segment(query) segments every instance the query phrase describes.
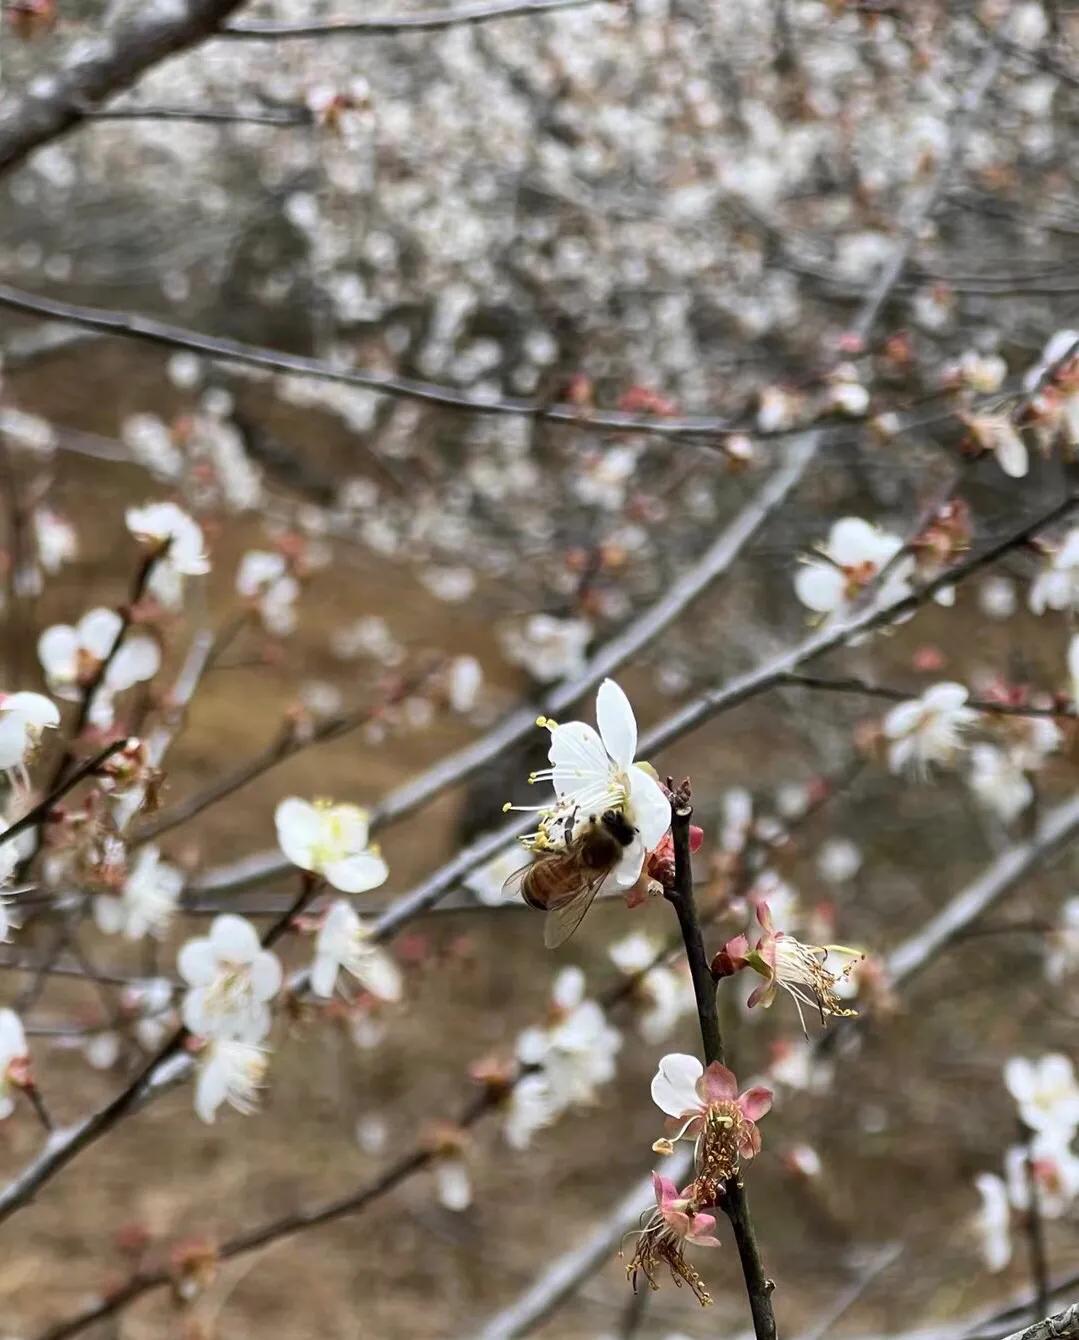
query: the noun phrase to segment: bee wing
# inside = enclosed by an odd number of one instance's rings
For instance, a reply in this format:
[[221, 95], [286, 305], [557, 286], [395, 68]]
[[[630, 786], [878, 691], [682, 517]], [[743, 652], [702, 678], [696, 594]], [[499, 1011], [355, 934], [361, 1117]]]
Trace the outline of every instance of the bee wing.
[[525, 876], [534, 865], [534, 861], [528, 861], [509, 875], [504, 882], [502, 888], [502, 895], [508, 898], [520, 896], [527, 905], [541, 910], [545, 910], [531, 898], [525, 890], [524, 885]]
[[591, 906], [608, 872], [604, 870], [597, 873], [548, 908], [544, 928], [544, 944], [549, 949], [557, 948], [573, 935]]

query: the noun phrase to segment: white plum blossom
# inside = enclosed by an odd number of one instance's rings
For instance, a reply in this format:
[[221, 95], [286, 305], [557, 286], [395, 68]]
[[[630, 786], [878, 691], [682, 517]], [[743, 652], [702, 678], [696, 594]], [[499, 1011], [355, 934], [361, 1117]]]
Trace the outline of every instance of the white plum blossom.
[[268, 1003], [277, 994], [282, 982], [281, 964], [274, 954], [262, 948], [257, 932], [248, 920], [232, 914], [223, 914], [214, 919], [208, 936], [188, 940], [181, 949], [176, 963], [181, 977], [189, 984], [182, 1006], [182, 1021], [192, 1034], [209, 1039], [228, 1039], [256, 1043], [268, 1034], [272, 1020]]
[[986, 1268], [993, 1274], [1003, 1270], [1011, 1260], [1012, 1246], [1010, 1233], [1011, 1223], [1011, 1210], [1006, 1185], [1000, 1177], [990, 1173], [981, 1173], [974, 1179], [982, 1204], [975, 1220]]
[[[115, 610], [99, 607], [90, 611], [75, 625], [54, 625], [44, 630], [38, 641], [38, 657], [51, 692], [66, 700], [79, 701], [85, 685], [91, 681], [110, 654], [123, 629], [123, 620]], [[146, 634], [136, 634], [127, 638], [112, 657], [93, 702], [90, 721], [106, 729], [113, 721], [113, 695], [154, 677], [160, 667], [161, 655], [157, 642]]]
[[456, 714], [467, 715], [475, 709], [483, 683], [483, 669], [478, 659], [470, 655], [461, 655], [453, 658], [447, 670], [447, 693], [450, 707]]
[[1079, 1159], [1069, 1147], [1069, 1139], [1054, 1131], [1035, 1133], [1029, 1148], [1024, 1144], [1014, 1145], [1006, 1152], [1004, 1161], [1005, 1179], [1011, 1204], [1019, 1212], [1027, 1211], [1030, 1203], [1031, 1172], [1036, 1186], [1039, 1213], [1050, 1219], [1062, 1218], [1071, 1208], [1079, 1194]]
[[656, 962], [659, 945], [642, 932], [635, 932], [608, 947], [608, 953], [615, 966], [628, 977], [637, 977], [634, 986], [634, 999], [637, 1005], [637, 1019], [641, 1034], [647, 1043], [654, 1045], [665, 1040], [684, 1016], [695, 1009], [695, 998], [690, 978], [684, 970]]
[[1074, 527], [1069, 530], [1060, 544], [1054, 547], [1046, 557], [1043, 568], [1031, 585], [1028, 597], [1029, 608], [1036, 614], [1042, 614], [1047, 609], [1062, 611], [1079, 611], [1079, 527]]
[[526, 1067], [537, 1067], [536, 1072], [524, 1075], [514, 1087], [505, 1129], [507, 1141], [516, 1148], [526, 1148], [533, 1132], [549, 1124], [568, 1107], [593, 1103], [597, 1087], [610, 1081], [615, 1075], [615, 1057], [622, 1044], [621, 1034], [609, 1025], [598, 1002], [584, 998], [585, 978], [579, 968], [566, 968], [556, 977], [552, 990], [552, 1019], [545, 1027], [529, 1027], [517, 1037], [517, 1059]]
[[1063, 329], [1054, 333], [1045, 346], [1039, 360], [1024, 374], [1023, 383], [1024, 390], [1030, 392], [1036, 390], [1046, 373], [1068, 355], [1079, 341], [1079, 330]]
[[1011, 617], [1017, 609], [1018, 601], [1015, 584], [1010, 578], [998, 575], [986, 578], [978, 587], [978, 603], [980, 611], [988, 618], [1003, 621]]
[[898, 556], [903, 547], [903, 539], [856, 517], [844, 517], [833, 524], [826, 542], [818, 548], [819, 557], [809, 558], [795, 576], [795, 591], [799, 600], [828, 623], [841, 622], [851, 613], [859, 596], [888, 566], [889, 570], [878, 592], [879, 603], [886, 606], [910, 594], [915, 562], [913, 555]]
[[861, 849], [849, 839], [837, 837], [823, 842], [817, 854], [817, 870], [822, 879], [834, 884], [843, 884], [854, 878], [862, 866], [863, 858]]
[[274, 814], [279, 845], [287, 858], [299, 868], [324, 877], [332, 886], [343, 892], [358, 893], [379, 887], [388, 878], [388, 868], [375, 847], [369, 846], [369, 819], [366, 811], [354, 805], [319, 801], [313, 803], [294, 797], [280, 802]]
[[1020, 1057], [1011, 1057], [1004, 1067], [1004, 1078], [1007, 1089], [1016, 1103], [1022, 1122], [1033, 1131], [1070, 1141], [1079, 1126], [1079, 1087], [1070, 1058], [1058, 1053], [1049, 1053], [1035, 1061]]
[[94, 919], [99, 929], [108, 934], [122, 934], [126, 939], [137, 940], [149, 935], [159, 938], [167, 931], [184, 885], [184, 874], [176, 867], [162, 860], [156, 846], [149, 844], [138, 850], [118, 895], [102, 894], [95, 897], [93, 907]]
[[15, 1105], [12, 1090], [25, 1087], [28, 1070], [28, 1050], [24, 1030], [20, 1019], [12, 1009], [0, 1009], [0, 1120], [10, 1117]]
[[333, 996], [339, 968], [343, 968], [358, 980], [363, 988], [379, 999], [392, 1002], [400, 999], [402, 992], [401, 974], [394, 960], [375, 941], [370, 926], [362, 920], [345, 899], [338, 899], [331, 906], [317, 934], [314, 960], [311, 971], [311, 989], [316, 995], [326, 998]]
[[55, 704], [45, 696], [32, 692], [18, 692], [10, 694], [0, 693], [0, 771], [16, 770], [22, 768], [36, 749], [44, 729], [57, 727], [61, 716]]
[[280, 553], [260, 550], [251, 550], [244, 554], [237, 571], [236, 592], [242, 597], [253, 602], [266, 631], [274, 636], [283, 637], [293, 633], [297, 622], [295, 605], [300, 589], [297, 579], [291, 572], [284, 556]]
[[446, 1153], [434, 1159], [434, 1171], [438, 1201], [444, 1208], [454, 1212], [463, 1212], [471, 1206], [473, 1197], [471, 1178], [467, 1161], [461, 1154], [453, 1155]]
[[637, 744], [637, 725], [629, 700], [614, 680], [605, 679], [595, 698], [598, 731], [584, 722], [572, 721], [561, 725], [540, 719], [552, 733], [548, 755], [552, 767], [533, 774], [530, 781], [550, 780], [555, 788], [559, 812], [576, 813], [581, 822], [610, 810], [620, 810], [636, 832], [617, 865], [605, 881], [605, 888], [629, 889], [639, 880], [646, 854], [655, 848], [669, 829], [671, 820], [670, 802], [651, 770], [634, 761]]
[[1013, 764], [1027, 772], [1035, 771], [1043, 766], [1048, 756], [1058, 749], [1063, 739], [1062, 731], [1051, 718], [1039, 716], [1013, 718], [1010, 723], [1011, 729], [1008, 744], [1008, 751]]
[[74, 527], [65, 519], [50, 508], [42, 506], [33, 510], [33, 525], [38, 561], [46, 573], [55, 574], [65, 564], [74, 561], [78, 553], [78, 539]]
[[1000, 389], [1007, 375], [1008, 369], [1006, 361], [1000, 356], [995, 354], [982, 354], [975, 350], [967, 350], [960, 358], [957, 369], [959, 376], [963, 383], [971, 389], [981, 394], [991, 394]]
[[259, 1093], [264, 1081], [268, 1065], [268, 1052], [252, 1042], [229, 1038], [211, 1038], [199, 1054], [194, 1100], [195, 1111], [202, 1121], [211, 1124], [215, 1121], [217, 1110], [225, 1101], [242, 1115], [250, 1115], [257, 1110]]
[[593, 635], [592, 625], [586, 620], [579, 618], [560, 618], [540, 613], [529, 616], [523, 626], [505, 629], [499, 636], [506, 660], [523, 668], [539, 683], [547, 683], [580, 674], [586, 662], [586, 649]]
[[897, 705], [884, 717], [883, 730], [889, 742], [888, 751], [889, 767], [894, 774], [908, 769], [918, 776], [925, 776], [932, 765], [948, 766], [954, 762], [962, 746], [962, 732], [979, 720], [979, 713], [967, 706], [968, 692], [962, 684], [951, 682], [942, 682], [929, 687], [920, 697]]
[[967, 423], [974, 440], [980, 448], [994, 455], [1001, 470], [1011, 478], [1024, 478], [1029, 470], [1029, 451], [1008, 413], [984, 413], [968, 416]]
[[210, 563], [205, 551], [203, 533], [197, 522], [173, 502], [159, 502], [128, 508], [125, 517], [127, 528], [139, 541], [152, 547], [159, 555], [148, 582], [148, 591], [168, 608], [178, 608], [182, 602], [184, 577], [207, 574], [210, 570]]
[[1034, 793], [1030, 780], [1007, 752], [991, 744], [976, 744], [971, 751], [971, 767], [969, 783], [979, 801], [1006, 823], [1012, 823], [1032, 802]]

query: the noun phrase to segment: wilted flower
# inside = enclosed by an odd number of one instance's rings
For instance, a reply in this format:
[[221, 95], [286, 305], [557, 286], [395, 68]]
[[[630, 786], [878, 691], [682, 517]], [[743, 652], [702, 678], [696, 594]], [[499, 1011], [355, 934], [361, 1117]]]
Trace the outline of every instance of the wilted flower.
[[264, 1082], [269, 1060], [267, 1051], [251, 1042], [228, 1038], [211, 1038], [200, 1052], [194, 1100], [195, 1112], [204, 1122], [213, 1124], [219, 1106], [225, 1101], [242, 1115], [252, 1115], [257, 1109], [259, 1092]]
[[244, 918], [231, 914], [215, 917], [208, 936], [188, 940], [180, 950], [177, 963], [179, 973], [189, 985], [182, 1007], [183, 1022], [191, 1033], [209, 1039], [229, 1039], [252, 1043], [260, 1041], [269, 1033], [271, 1018], [268, 1002], [278, 993], [282, 980], [281, 964], [276, 956], [262, 947], [254, 927]]
[[382, 1000], [396, 1001], [401, 998], [402, 988], [400, 972], [392, 957], [383, 950], [374, 939], [371, 929], [358, 915], [345, 899], [338, 899], [331, 906], [317, 933], [315, 956], [311, 971], [311, 989], [317, 995], [328, 998], [333, 995], [339, 968], [343, 968], [355, 977], [368, 992]]
[[11, 694], [0, 693], [0, 772], [22, 768], [38, 746], [43, 731], [47, 728], [55, 728], [60, 722], [59, 710], [48, 698], [33, 692], [18, 692]]
[[979, 720], [979, 713], [966, 705], [968, 693], [963, 684], [944, 682], [929, 687], [919, 698], [899, 704], [886, 715], [883, 722], [884, 733], [890, 742], [888, 750], [889, 767], [894, 774], [908, 768], [916, 774], [924, 776], [932, 765], [947, 766], [953, 762], [961, 747], [962, 732]]
[[14, 1109], [13, 1089], [25, 1089], [29, 1082], [29, 1057], [24, 1030], [18, 1015], [12, 1009], [0, 1009], [0, 1121], [11, 1115]]
[[[756, 1005], [770, 1006], [779, 990], [785, 991], [794, 1002], [804, 1031], [803, 1005], [818, 1012], [823, 1020], [828, 1016], [847, 1017], [855, 1012], [841, 1006], [836, 990], [838, 984], [862, 955], [860, 951], [837, 945], [806, 945], [787, 933], [775, 930], [768, 903], [759, 902], [755, 913], [764, 933], [751, 950], [746, 935], [741, 935], [728, 942], [713, 962], [713, 971], [719, 975], [730, 975], [748, 966], [766, 980], [750, 994], [748, 1002], [750, 1008]], [[841, 973], [834, 973], [824, 966], [830, 953], [849, 956], [850, 961]]]
[[322, 876], [337, 889], [349, 893], [364, 892], [380, 886], [388, 876], [388, 868], [375, 847], [368, 846], [369, 824], [367, 812], [357, 806], [321, 800], [312, 803], [293, 797], [280, 802], [274, 814], [279, 845], [287, 858], [300, 868]]
[[122, 933], [126, 939], [137, 940], [148, 934], [159, 938], [163, 936], [175, 911], [184, 883], [183, 873], [176, 867], [162, 861], [157, 847], [151, 844], [141, 848], [134, 859], [118, 896], [103, 894], [95, 897], [93, 907], [94, 919], [99, 929], [108, 934]]
[[880, 588], [879, 599], [882, 604], [890, 604], [910, 594], [915, 562], [914, 555], [898, 556], [903, 547], [902, 538], [884, 531], [857, 517], [845, 517], [834, 523], [824, 544], [819, 547], [819, 556], [807, 560], [795, 577], [795, 591], [799, 600], [811, 610], [825, 617], [828, 622], [841, 622], [852, 610], [859, 596], [888, 566], [889, 571]]
[[718, 1062], [713, 1062], [706, 1069], [695, 1056], [673, 1053], [663, 1057], [651, 1084], [651, 1096], [658, 1107], [671, 1119], [667, 1124], [672, 1138], [656, 1141], [656, 1152], [669, 1152], [681, 1138], [694, 1138], [696, 1164], [701, 1182], [707, 1183], [713, 1195], [719, 1194], [720, 1185], [736, 1173], [739, 1157], [749, 1160], [760, 1151], [761, 1139], [756, 1122], [771, 1109], [773, 1094], [767, 1088], [755, 1086], [739, 1094], [735, 1074]]
[[1005, 1085], [1018, 1106], [1020, 1118], [1029, 1129], [1048, 1135], [1055, 1134], [1070, 1141], [1079, 1125], [1079, 1089], [1071, 1061], [1064, 1054], [1050, 1053], [1035, 1061], [1019, 1057], [1010, 1058], [1004, 1069]]
[[695, 1183], [680, 1193], [674, 1182], [653, 1172], [653, 1180], [657, 1209], [639, 1234], [637, 1248], [627, 1268], [627, 1274], [636, 1290], [638, 1274], [643, 1274], [653, 1290], [659, 1287], [654, 1274], [661, 1263], [667, 1264], [676, 1283], [687, 1282], [701, 1305], [708, 1305], [712, 1300], [698, 1272], [684, 1260], [685, 1246], [717, 1247], [722, 1245], [713, 1232], [716, 1222], [714, 1215], [704, 1212], [697, 1199], [698, 1187]]

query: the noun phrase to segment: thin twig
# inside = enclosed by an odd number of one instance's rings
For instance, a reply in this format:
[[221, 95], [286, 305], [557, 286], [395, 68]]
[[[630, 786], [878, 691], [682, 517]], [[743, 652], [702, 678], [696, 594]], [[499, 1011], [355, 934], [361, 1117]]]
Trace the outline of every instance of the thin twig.
[[[829, 677], [792, 672], [782, 677], [782, 684], [811, 690], [862, 696], [893, 702], [906, 702], [919, 698], [921, 691], [917, 688], [906, 690], [892, 686], [876, 685], [856, 676]], [[1052, 707], [1013, 704], [990, 699], [968, 698], [965, 703], [967, 707], [991, 715], [1059, 719], [1076, 717], [1076, 707], [1074, 703]]]
[[[690, 822], [692, 811], [687, 787], [684, 783], [674, 800], [672, 822], [675, 869], [673, 886], [665, 892], [677, 915], [695, 995], [706, 1065], [715, 1062], [724, 1063], [725, 1055], [716, 1002], [716, 983], [710, 968], [694, 897], [690, 847]], [[776, 1340], [776, 1325], [772, 1300], [774, 1284], [766, 1275], [743, 1183], [737, 1173], [725, 1183], [722, 1207], [732, 1226], [746, 1288], [756, 1340]]]
[[333, 19], [316, 22], [286, 23], [251, 21], [229, 24], [220, 29], [216, 36], [231, 39], [263, 39], [320, 38], [344, 35], [361, 36], [391, 35], [422, 31], [438, 31], [453, 27], [582, 7], [598, 0], [495, 0], [495, 4], [485, 0], [481, 3], [461, 5], [455, 8], [421, 11], [409, 14], [361, 19]]
[[45, 822], [56, 805], [83, 780], [98, 773], [107, 760], [128, 745], [129, 741], [125, 737], [112, 742], [78, 767], [68, 776], [57, 783], [47, 796], [24, 815], [0, 832], [0, 845]]

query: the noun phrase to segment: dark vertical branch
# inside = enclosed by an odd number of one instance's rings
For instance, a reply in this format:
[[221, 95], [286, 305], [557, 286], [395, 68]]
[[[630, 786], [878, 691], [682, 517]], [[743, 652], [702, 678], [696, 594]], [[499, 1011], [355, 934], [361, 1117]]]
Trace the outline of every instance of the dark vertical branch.
[[[684, 782], [675, 795], [672, 822], [675, 869], [673, 885], [665, 892], [678, 918], [695, 993], [706, 1065], [716, 1061], [723, 1063], [725, 1054], [718, 1019], [715, 981], [710, 968], [694, 897], [690, 849], [690, 821], [692, 814], [688, 784]], [[722, 1206], [732, 1226], [748, 1296], [756, 1340], [776, 1340], [777, 1332], [771, 1296], [775, 1285], [766, 1275], [743, 1183], [737, 1176], [726, 1183]]]
[[1049, 1267], [1044, 1225], [1035, 1165], [1034, 1134], [1024, 1126], [1022, 1132], [1025, 1149], [1025, 1170], [1028, 1192], [1028, 1205], [1025, 1223], [1033, 1291], [1032, 1305], [1033, 1319], [1037, 1321], [1048, 1313], [1050, 1296]]

